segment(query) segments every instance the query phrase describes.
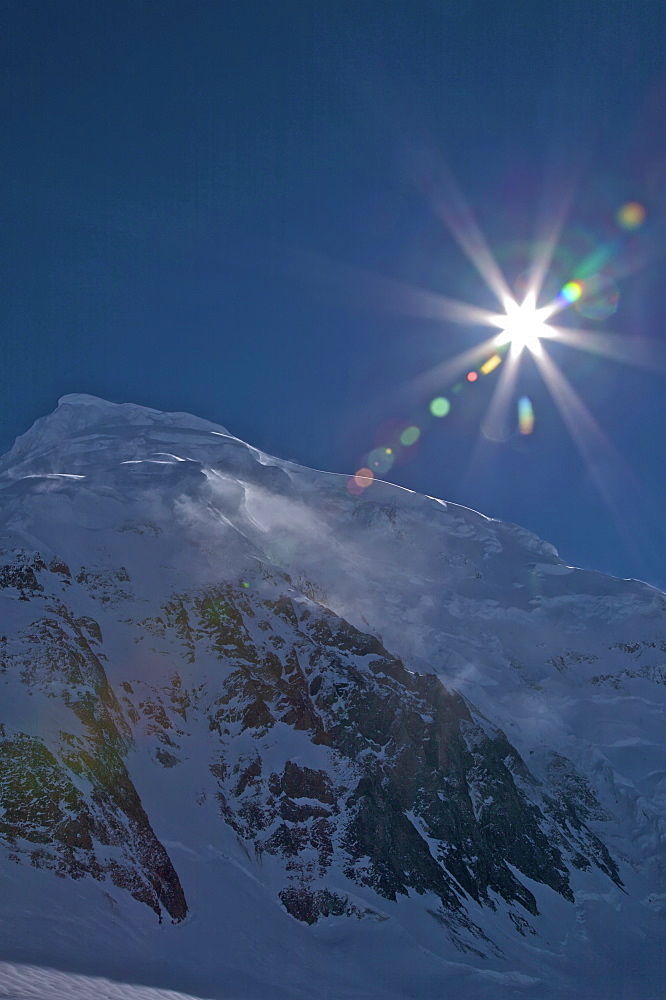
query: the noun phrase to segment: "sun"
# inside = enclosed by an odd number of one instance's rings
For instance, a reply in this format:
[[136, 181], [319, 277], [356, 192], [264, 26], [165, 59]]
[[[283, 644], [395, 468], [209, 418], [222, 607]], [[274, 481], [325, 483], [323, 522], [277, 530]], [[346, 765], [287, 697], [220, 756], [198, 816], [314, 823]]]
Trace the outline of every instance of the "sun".
[[552, 313], [552, 309], [548, 307], [537, 308], [533, 295], [529, 294], [521, 304], [510, 298], [504, 300], [505, 315], [496, 317], [496, 322], [502, 331], [497, 340], [498, 346], [509, 344], [515, 353], [520, 353], [526, 348], [533, 353], [540, 352], [540, 338], [549, 332], [546, 320]]

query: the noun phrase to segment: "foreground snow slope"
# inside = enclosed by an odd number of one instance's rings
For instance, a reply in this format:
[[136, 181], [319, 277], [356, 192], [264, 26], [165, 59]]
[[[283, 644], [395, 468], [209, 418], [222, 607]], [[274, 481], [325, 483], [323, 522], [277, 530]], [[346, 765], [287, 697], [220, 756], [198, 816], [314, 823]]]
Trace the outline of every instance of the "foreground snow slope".
[[0, 460], [0, 958], [0, 996], [106, 995], [93, 977], [106, 977], [109, 997], [157, 997], [160, 989], [211, 998], [301, 998], [367, 998], [604, 997], [648, 1000], [661, 996], [666, 902], [665, 596], [645, 585], [567, 567], [551, 546], [517, 527], [379, 482], [358, 498], [349, 494], [345, 477], [310, 471], [266, 456], [206, 420], [78, 395], [66, 397]]

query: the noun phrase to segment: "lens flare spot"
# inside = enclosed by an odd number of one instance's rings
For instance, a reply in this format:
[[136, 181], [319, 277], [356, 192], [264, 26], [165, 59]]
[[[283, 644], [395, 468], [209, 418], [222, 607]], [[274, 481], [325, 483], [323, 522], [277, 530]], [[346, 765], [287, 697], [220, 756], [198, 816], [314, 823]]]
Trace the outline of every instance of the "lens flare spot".
[[531, 401], [528, 397], [524, 396], [519, 399], [518, 404], [518, 421], [520, 433], [527, 436], [533, 432], [535, 422], [534, 413]]
[[435, 397], [430, 404], [430, 411], [433, 416], [441, 418], [446, 416], [450, 412], [451, 406], [450, 401], [445, 397]]
[[646, 217], [646, 211], [644, 206], [640, 203], [636, 201], [631, 201], [622, 205], [618, 211], [616, 217], [618, 225], [622, 228], [628, 230], [635, 230], [641, 227], [645, 221]]
[[374, 479], [374, 474], [371, 468], [363, 467], [355, 473], [353, 478], [356, 485], [362, 489], [366, 488], [371, 485], [371, 484]]
[[502, 362], [502, 358], [499, 354], [495, 354], [490, 358], [481, 366], [480, 371], [483, 375], [489, 374], [499, 366]]
[[605, 320], [617, 311], [619, 299], [619, 290], [615, 282], [610, 278], [602, 274], [595, 274], [585, 280], [583, 288], [583, 294], [580, 299], [576, 301], [575, 307], [582, 316], [593, 320]]
[[462, 386], [463, 387], [461, 383], [458, 383], [453, 387], [452, 392], [454, 393], [458, 393], [462, 390]]
[[479, 379], [477, 378], [479, 377], [477, 372], [475, 371], [471, 371], [467, 374], [466, 378], [469, 383], [474, 382]]
[[405, 446], [412, 446], [417, 442], [421, 434], [420, 428], [412, 424], [403, 430], [400, 436], [400, 442]]
[[568, 303], [574, 303], [579, 299], [580, 299], [583, 293], [583, 287], [581, 282], [577, 281], [570, 281], [561, 289], [561, 297]]
[[369, 468], [376, 474], [382, 475], [388, 472], [393, 465], [394, 459], [392, 449], [384, 447], [380, 447], [375, 449], [369, 453], [367, 463]]

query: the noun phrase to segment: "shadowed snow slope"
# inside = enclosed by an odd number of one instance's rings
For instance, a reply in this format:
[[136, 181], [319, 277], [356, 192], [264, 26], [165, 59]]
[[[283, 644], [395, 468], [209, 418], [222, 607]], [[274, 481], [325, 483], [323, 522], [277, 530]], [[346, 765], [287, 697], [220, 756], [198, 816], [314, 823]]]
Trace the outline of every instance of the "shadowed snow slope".
[[644, 585], [565, 566], [551, 545], [512, 525], [381, 482], [352, 497], [345, 477], [308, 470], [263, 454], [206, 420], [73, 394], [19, 438], [0, 464], [0, 997], [162, 998], [168, 989], [192, 996], [246, 1000], [441, 998], [656, 998], [662, 995], [666, 901], [666, 748], [663, 741], [666, 680], [665, 597]]

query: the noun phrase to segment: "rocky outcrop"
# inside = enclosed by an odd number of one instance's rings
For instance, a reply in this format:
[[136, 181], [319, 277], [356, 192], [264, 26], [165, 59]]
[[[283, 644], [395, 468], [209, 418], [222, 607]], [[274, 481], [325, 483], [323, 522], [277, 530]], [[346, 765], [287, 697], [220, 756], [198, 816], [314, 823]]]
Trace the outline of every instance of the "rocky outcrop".
[[88, 616], [78, 617], [58, 599], [49, 600], [46, 614], [35, 619], [29, 628], [5, 646], [3, 662], [6, 683], [19, 681], [31, 691], [40, 691], [68, 708], [79, 724], [60, 731], [51, 746], [29, 734], [4, 729], [0, 749], [0, 839], [7, 844], [15, 861], [28, 860], [37, 867], [49, 868], [61, 876], [107, 878], [155, 911], [161, 920], [164, 911], [176, 922], [187, 914], [187, 905], [179, 879], [164, 847], [157, 839], [123, 760], [132, 742], [132, 732], [108, 681], [100, 655], [94, 649], [102, 644], [101, 626]]
[[[618, 882], [617, 868], [603, 844], [585, 825], [594, 793], [576, 781], [575, 768], [566, 761], [568, 778], [547, 791], [503, 734], [486, 723], [460, 695], [448, 691], [435, 676], [410, 673], [373, 635], [365, 634], [320, 605], [293, 592], [288, 592], [253, 605], [242, 589], [229, 586], [170, 600], [159, 619], [141, 622], [142, 628], [164, 641], [171, 634], [182, 644], [188, 662], [213, 654], [223, 663], [219, 691], [207, 705], [178, 688], [180, 698], [208, 713], [208, 726], [220, 749], [210, 766], [222, 817], [255, 852], [282, 858], [291, 885], [279, 896], [291, 914], [310, 922], [336, 912], [336, 906], [319, 907], [331, 868], [342, 868], [347, 878], [389, 900], [412, 893], [437, 895], [445, 913], [463, 915], [466, 898], [493, 908], [498, 897], [534, 916], [538, 913], [535, 897], [515, 871], [546, 885], [571, 901], [570, 870], [593, 865]], [[308, 734], [313, 745], [322, 747], [329, 763], [323, 769], [288, 760], [277, 773], [263, 759], [257, 743], [279, 723]], [[234, 752], [235, 737], [250, 732], [258, 749], [238, 757]], [[159, 739], [172, 739], [172, 723], [164, 720]], [[179, 706], [171, 698], [168, 718], [175, 721]], [[143, 702], [143, 710], [155, 724], [156, 713]]]

